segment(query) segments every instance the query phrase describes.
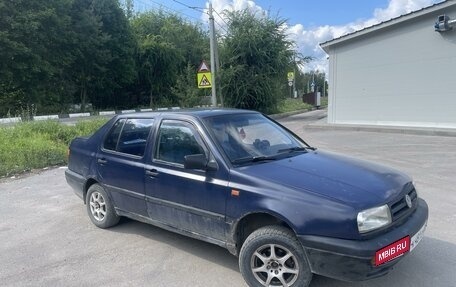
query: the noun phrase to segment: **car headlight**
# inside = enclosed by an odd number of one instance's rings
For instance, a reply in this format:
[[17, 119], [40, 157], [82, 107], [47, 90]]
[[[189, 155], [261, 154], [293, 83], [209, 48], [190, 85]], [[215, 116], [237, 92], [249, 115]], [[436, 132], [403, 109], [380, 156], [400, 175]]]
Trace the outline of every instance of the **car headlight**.
[[388, 205], [383, 205], [383, 206], [372, 208], [359, 212], [357, 217], [357, 221], [358, 229], [360, 233], [364, 233], [380, 228], [389, 224], [392, 222], [391, 215]]

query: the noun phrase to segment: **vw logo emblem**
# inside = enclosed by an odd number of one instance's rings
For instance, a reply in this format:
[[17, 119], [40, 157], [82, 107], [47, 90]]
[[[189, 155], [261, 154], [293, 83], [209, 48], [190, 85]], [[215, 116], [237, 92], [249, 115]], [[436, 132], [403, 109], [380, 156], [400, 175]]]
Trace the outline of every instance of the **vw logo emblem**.
[[412, 207], [412, 201], [409, 195], [406, 195], [405, 198], [406, 203], [409, 209], [410, 208]]

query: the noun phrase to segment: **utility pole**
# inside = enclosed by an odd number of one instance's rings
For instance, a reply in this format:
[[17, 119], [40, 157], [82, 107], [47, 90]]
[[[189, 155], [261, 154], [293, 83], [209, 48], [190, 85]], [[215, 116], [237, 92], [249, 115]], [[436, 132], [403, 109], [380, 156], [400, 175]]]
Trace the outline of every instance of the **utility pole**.
[[215, 44], [216, 46], [215, 39], [215, 31], [214, 20], [212, 4], [210, 1], [209, 6], [209, 16], [210, 38], [210, 54], [211, 68], [212, 88], [211, 103], [213, 107], [217, 107], [216, 86], [216, 69], [215, 50], [216, 49]]

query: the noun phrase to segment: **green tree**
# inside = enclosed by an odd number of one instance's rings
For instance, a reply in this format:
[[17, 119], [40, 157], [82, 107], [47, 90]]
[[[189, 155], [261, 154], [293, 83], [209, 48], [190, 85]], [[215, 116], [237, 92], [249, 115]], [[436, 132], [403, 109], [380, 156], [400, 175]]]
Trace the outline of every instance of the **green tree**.
[[179, 76], [175, 84], [172, 88], [172, 94], [177, 98], [180, 107], [191, 107], [210, 104], [210, 102], [204, 102], [204, 96], [208, 93], [206, 89], [200, 89], [196, 88], [197, 83], [196, 74], [196, 70], [194, 66], [188, 63], [185, 69]]
[[38, 109], [38, 113], [66, 112], [70, 103], [81, 103], [83, 112], [88, 102], [98, 108], [115, 107], [124, 107], [128, 108], [139, 105], [179, 104], [191, 105], [197, 97], [205, 93], [197, 89], [195, 81], [190, 81], [191, 75], [196, 79], [196, 70], [201, 60], [208, 58], [208, 35], [200, 26], [187, 22], [177, 15], [165, 14], [159, 10], [133, 15], [133, 1], [125, 0], [125, 14], [118, 0], [0, 0], [0, 116], [20, 114], [22, 110], [28, 112], [27, 118]]
[[300, 94], [301, 95], [305, 93], [310, 93], [311, 91], [311, 87], [312, 81], [315, 85], [314, 89], [317, 91], [323, 92], [323, 88], [326, 88], [325, 95], [327, 95], [328, 83], [325, 78], [325, 73], [317, 70], [315, 71], [303, 73], [301, 72], [296, 75], [296, 81], [297, 89], [299, 90]]
[[64, 69], [72, 62], [71, 53], [66, 48], [68, 44], [68, 29], [70, 25], [70, 18], [68, 12], [71, 6], [71, 0], [36, 0], [31, 2], [24, 0], [8, 0], [0, 2], [0, 116], [8, 113], [17, 114], [33, 105], [40, 110], [46, 110], [50, 105], [58, 109], [58, 103], [62, 100], [60, 96], [69, 84], [64, 75]]
[[107, 65], [111, 59], [110, 51], [107, 48], [107, 43], [109, 39], [109, 35], [103, 32], [101, 18], [95, 14], [92, 0], [74, 0], [71, 13], [72, 21], [72, 50], [74, 54], [74, 60], [70, 70], [74, 81], [77, 86], [79, 99], [83, 113], [88, 100], [88, 95], [91, 89], [100, 83], [99, 79], [107, 72]]
[[221, 44], [222, 89], [225, 105], [233, 107], [251, 109], [267, 112], [274, 111], [281, 96], [281, 89], [286, 82], [286, 73], [288, 68], [297, 56], [293, 48], [293, 43], [288, 40], [284, 29], [285, 19], [273, 19], [263, 15], [259, 16], [247, 10], [227, 13], [228, 31]]
[[139, 72], [137, 84], [139, 94], [143, 95], [140, 100], [144, 104], [147, 96], [149, 106], [187, 104], [185, 97], [193, 97], [194, 94], [203, 95], [203, 91], [198, 91], [195, 79], [187, 89], [181, 88], [184, 82], [188, 83], [189, 70], [193, 69], [193, 76], [196, 80], [196, 71], [200, 61], [208, 55], [208, 36], [200, 27], [192, 23], [187, 22], [177, 15], [167, 14], [161, 11], [150, 11], [136, 16], [132, 21], [132, 26], [138, 45], [137, 67]]
[[127, 20], [131, 20], [134, 14], [134, 1], [132, 0], [124, 0], [123, 8], [126, 16]]
[[136, 73], [135, 61], [134, 59], [136, 48], [136, 43], [133, 36], [130, 25], [117, 0], [98, 0], [93, 2], [95, 15], [101, 20], [101, 33], [108, 36], [107, 40], [104, 44], [105, 48], [109, 51], [109, 58], [105, 65], [105, 73], [97, 77], [96, 84], [93, 88], [93, 93], [90, 94], [90, 101], [97, 107], [101, 108], [122, 106], [123, 107], [130, 107], [130, 98], [126, 95], [125, 88], [134, 80]]
[[[160, 101], [166, 103], [166, 96], [163, 96], [170, 92], [171, 87], [174, 83], [177, 73], [178, 62], [181, 60], [178, 49], [171, 43], [166, 41], [159, 35], [148, 35], [139, 45], [139, 55], [141, 71], [148, 85], [149, 95], [149, 106], [154, 107], [156, 102]], [[169, 99], [168, 97], [168, 102], [173, 102]]]
[[70, 70], [78, 89], [78, 93], [82, 111], [84, 111], [87, 101], [91, 100], [98, 107], [116, 106], [121, 99], [115, 97], [123, 87], [127, 86], [134, 79], [134, 59], [135, 43], [125, 15], [116, 0], [74, 0], [72, 11], [72, 37], [73, 43], [72, 48], [74, 60]]

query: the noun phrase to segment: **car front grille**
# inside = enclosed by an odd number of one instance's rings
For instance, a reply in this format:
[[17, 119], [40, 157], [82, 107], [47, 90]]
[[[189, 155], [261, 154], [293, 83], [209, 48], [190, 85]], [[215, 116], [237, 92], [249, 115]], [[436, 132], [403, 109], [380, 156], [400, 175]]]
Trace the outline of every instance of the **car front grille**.
[[[413, 185], [410, 185], [406, 187], [406, 191], [404, 192], [400, 198], [391, 204], [390, 208], [391, 208], [392, 221], [394, 222], [403, 218], [412, 213], [415, 209], [417, 205], [417, 193]], [[410, 198], [412, 203], [411, 207], [408, 206], [406, 200], [406, 196], [407, 194]]]

